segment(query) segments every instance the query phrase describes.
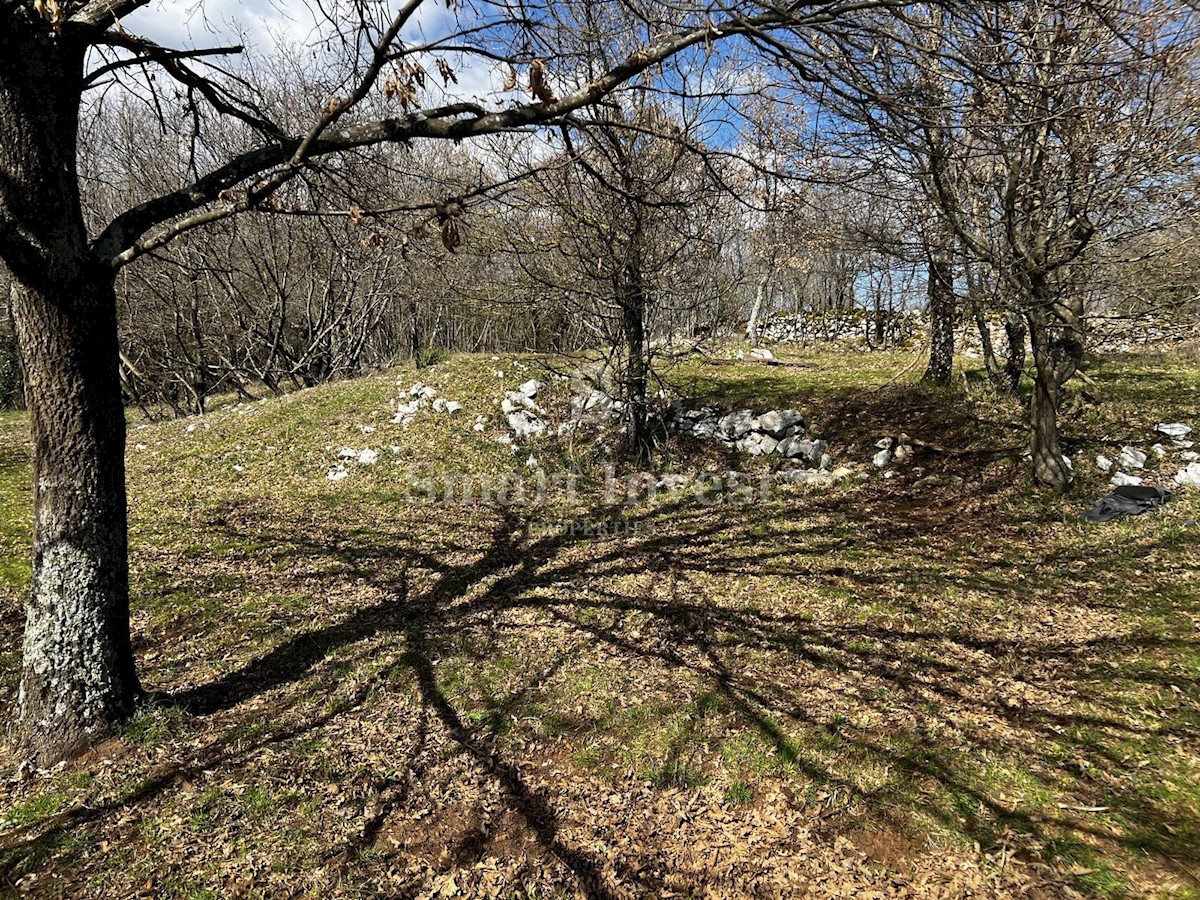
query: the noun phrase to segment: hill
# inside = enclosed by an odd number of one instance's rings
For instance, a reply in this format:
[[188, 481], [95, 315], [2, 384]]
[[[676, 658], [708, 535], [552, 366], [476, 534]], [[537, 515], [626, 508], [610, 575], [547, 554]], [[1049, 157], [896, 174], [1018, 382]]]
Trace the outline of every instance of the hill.
[[[778, 478], [778, 457], [747, 457], [717, 443], [670, 437], [652, 491], [609, 460], [615, 433], [602, 422], [558, 435], [578, 385], [534, 358], [457, 356], [419, 372], [406, 368], [264, 401], [233, 403], [203, 418], [130, 424], [129, 458], [135, 642], [149, 701], [123, 733], [45, 778], [23, 778], [5, 758], [0, 864], [10, 888], [40, 896], [815, 896], [1196, 896], [1200, 841], [1200, 647], [1197, 643], [1200, 490], [1184, 490], [1159, 513], [1097, 526], [1078, 516], [1109, 484], [1092, 459], [1131, 446], [1148, 450], [1145, 478], [1169, 482], [1185, 451], [1150, 452], [1156, 422], [1200, 422], [1200, 362], [1154, 354], [1107, 358], [1091, 371], [1099, 405], [1081, 398], [1067, 427], [1081, 484], [1073, 495], [1048, 501], [1022, 478], [1020, 406], [992, 394], [976, 371], [951, 393], [914, 385], [904, 355], [808, 353], [775, 361], [689, 360], [667, 374], [669, 389], [689, 407], [802, 411], [811, 437], [827, 440], [837, 476], [806, 484]], [[21, 416], [0, 417], [0, 525], [4, 703], [15, 693], [28, 534], [28, 448]], [[501, 402], [531, 378], [549, 434], [515, 441]], [[428, 400], [407, 416], [417, 381], [464, 408], [452, 413]], [[871, 465], [880, 439], [912, 448], [907, 462]], [[482, 485], [511, 492], [480, 504]]]

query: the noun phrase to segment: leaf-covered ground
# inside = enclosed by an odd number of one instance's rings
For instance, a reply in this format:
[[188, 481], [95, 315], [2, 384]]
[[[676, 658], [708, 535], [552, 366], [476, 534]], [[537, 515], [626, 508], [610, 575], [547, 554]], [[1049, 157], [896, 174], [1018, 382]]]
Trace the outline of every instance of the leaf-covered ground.
[[[502, 391], [541, 373], [537, 361], [456, 356], [419, 376], [467, 408], [454, 418], [423, 411], [409, 428], [389, 424], [393, 399], [418, 377], [411, 369], [214, 412], [204, 419], [131, 426], [129, 454], [136, 650], [150, 701], [121, 734], [64, 768], [27, 779], [0, 756], [0, 891], [71, 897], [670, 897], [939, 897], [1200, 896], [1200, 872], [1200, 497], [1184, 492], [1160, 514], [1095, 527], [1077, 516], [1107, 485], [1088, 460], [1128, 442], [1148, 448], [1155, 421], [1182, 419], [1200, 428], [1200, 364], [1157, 355], [1104, 360], [1090, 370], [1099, 404], [1077, 403], [1066, 426], [1082, 482], [1074, 495], [1053, 501], [1031, 489], [1020, 465], [1020, 406], [994, 397], [974, 371], [949, 393], [919, 387], [904, 355], [801, 353], [778, 365], [696, 360], [668, 373], [675, 392], [699, 404], [803, 407], [840, 462], [865, 472], [875, 439], [903, 431], [921, 443], [909, 468], [823, 489], [774, 485], [768, 498], [699, 498], [688, 488], [626, 506], [603, 494], [604, 435], [532, 443], [517, 454], [500, 444]], [[0, 686], [6, 706], [15, 695], [28, 527], [28, 445], [20, 415], [0, 417]], [[549, 472], [580, 471], [578, 496], [555, 484], [544, 505], [428, 505], [406, 488], [412, 477], [525, 473], [531, 452]], [[760, 471], [765, 464], [671, 443], [659, 472]], [[333, 482], [324, 477], [342, 446], [381, 450], [380, 461]], [[607, 536], [572, 536], [548, 525], [571, 518], [623, 526]], [[547, 405], [565, 408], [569, 383], [551, 380]]]

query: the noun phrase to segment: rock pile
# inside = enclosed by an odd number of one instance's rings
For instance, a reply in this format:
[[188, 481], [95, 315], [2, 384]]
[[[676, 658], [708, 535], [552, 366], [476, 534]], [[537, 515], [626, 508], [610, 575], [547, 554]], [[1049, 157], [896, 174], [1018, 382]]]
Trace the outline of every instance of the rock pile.
[[872, 464], [877, 468], [884, 469], [893, 463], [900, 464], [906, 463], [912, 458], [913, 450], [909, 436], [904, 433], [894, 437], [882, 437], [875, 444], [876, 452], [872, 458]]
[[626, 408], [625, 402], [613, 396], [601, 388], [593, 388], [586, 395], [575, 397], [572, 401], [572, 411], [573, 417], [579, 420], [605, 420], [612, 421], [621, 419], [624, 415]]
[[826, 441], [805, 439], [806, 425], [802, 412], [792, 409], [774, 410], [758, 414], [750, 409], [742, 409], [722, 414], [713, 407], [690, 409], [678, 404], [668, 410], [668, 425], [673, 431], [704, 441], [714, 441], [754, 456], [777, 454], [785, 459], [798, 461], [827, 470], [832, 464]]
[[517, 440], [522, 440], [543, 435], [546, 431], [547, 425], [544, 419], [545, 413], [534, 400], [543, 387], [542, 382], [532, 379], [520, 385], [516, 391], [507, 391], [501, 403], [501, 410], [506, 416], [507, 423]]
[[922, 311], [883, 311], [877, 315], [874, 311], [855, 308], [843, 311], [790, 313], [773, 316], [761, 323], [758, 334], [763, 341], [771, 343], [800, 343], [829, 342], [850, 343], [862, 346], [891, 346], [902, 344], [926, 329], [926, 319]]

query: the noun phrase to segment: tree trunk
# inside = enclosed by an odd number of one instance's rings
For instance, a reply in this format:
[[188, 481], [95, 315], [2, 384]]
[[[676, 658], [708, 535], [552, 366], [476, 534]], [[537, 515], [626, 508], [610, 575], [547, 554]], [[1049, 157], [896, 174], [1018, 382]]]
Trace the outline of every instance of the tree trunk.
[[130, 713], [139, 691], [129, 631], [126, 506], [124, 457], [125, 423], [120, 384], [116, 305], [111, 271], [90, 252], [81, 209], [76, 171], [77, 118], [82, 86], [83, 48], [33, 15], [30, 4], [0, 14], [0, 249], [14, 276], [13, 307], [18, 343], [23, 361], [33, 443], [34, 527], [33, 562], [14, 735], [19, 753], [38, 764], [53, 763], [84, 747]]
[[968, 295], [968, 302], [979, 335], [981, 352], [987, 374], [993, 385], [1002, 390], [1006, 389], [1003, 369], [996, 355], [992, 340], [990, 327], [978, 298], [972, 290]]
[[947, 387], [951, 382], [953, 373], [956, 300], [954, 290], [954, 270], [950, 253], [942, 246], [931, 247], [928, 268], [928, 311], [930, 330], [930, 357], [924, 380]]
[[1044, 278], [1033, 281], [1031, 294], [1035, 301], [1028, 318], [1035, 367], [1034, 390], [1031, 412], [1032, 424], [1031, 451], [1036, 482], [1057, 491], [1065, 491], [1073, 481], [1073, 473], [1062, 452], [1057, 421], [1062, 389], [1078, 370], [1083, 358], [1083, 329], [1080, 300], [1076, 298], [1058, 298], [1058, 302], [1053, 302], [1043, 283]]
[[1060, 445], [1057, 419], [1060, 390], [1052, 371], [1037, 363], [1031, 412], [1032, 424], [1031, 450], [1035, 481], [1056, 491], [1064, 491], [1070, 486], [1073, 476]]
[[769, 275], [764, 273], [758, 282], [745, 334], [746, 339], [752, 346], [757, 345], [759, 337], [759, 322], [764, 299], [769, 280]]
[[1008, 345], [1008, 354], [1004, 370], [1006, 380], [1009, 393], [1016, 394], [1018, 390], [1021, 378], [1024, 373], [1026, 354], [1025, 344], [1028, 331], [1025, 324], [1017, 313], [1011, 312], [1006, 314], [1004, 326]]
[[649, 372], [646, 349], [645, 330], [646, 299], [639, 261], [635, 260], [625, 266], [620, 278], [620, 304], [622, 315], [622, 328], [626, 347], [625, 398], [628, 405], [630, 429], [630, 445], [639, 467], [648, 465], [652, 454], [647, 418], [648, 414], [647, 391]]

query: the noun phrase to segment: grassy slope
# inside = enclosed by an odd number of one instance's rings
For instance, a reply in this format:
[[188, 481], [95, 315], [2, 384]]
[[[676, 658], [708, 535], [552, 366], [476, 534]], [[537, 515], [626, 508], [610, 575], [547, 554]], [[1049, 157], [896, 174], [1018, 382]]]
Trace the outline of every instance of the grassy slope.
[[[530, 511], [419, 505], [404, 497], [408, 474], [523, 472], [525, 458], [497, 444], [500, 393], [538, 371], [530, 364], [460, 356], [421, 374], [470, 413], [453, 419], [427, 413], [410, 429], [387, 425], [389, 403], [411, 371], [308, 391], [280, 400], [131, 430], [129, 458], [137, 652], [154, 701], [122, 735], [76, 765], [41, 780], [7, 783], [0, 866], [42, 893], [123, 895], [139, 888], [158, 895], [468, 893], [648, 895], [706, 884], [719, 894], [799, 890], [798, 884], [1006, 896], [1028, 887], [1047, 896], [1189, 893], [1200, 869], [1200, 650], [1196, 644], [1199, 498], [1185, 495], [1159, 515], [1094, 528], [1076, 514], [1106, 483], [1087, 461], [1098, 447], [1146, 440], [1154, 421], [1181, 418], [1200, 426], [1200, 365], [1147, 357], [1103, 362], [1094, 374], [1106, 401], [1070, 422], [1083, 482], [1076, 496], [1050, 502], [1027, 487], [1012, 456], [921, 452], [904, 476], [818, 491], [781, 487], [767, 503], [701, 506], [683, 492], [623, 510], [599, 507], [600, 441], [529, 447], [548, 468], [574, 461], [585, 474], [582, 497]], [[867, 460], [878, 436], [903, 431], [938, 447], [978, 450], [1019, 444], [1018, 411], [969, 375], [966, 396], [914, 387], [905, 356], [802, 354], [782, 366], [688, 363], [670, 375], [682, 395], [724, 406], [802, 405], [841, 463]], [[0, 677], [11, 699], [25, 541], [27, 456], [19, 418], [0, 418], [0, 590], [7, 641]], [[575, 514], [636, 521], [638, 535], [583, 542], [525, 533], [527, 513], [544, 522]], [[386, 448], [381, 462], [334, 484], [323, 474], [340, 446]], [[671, 447], [663, 466], [689, 471], [738, 463], [702, 448]], [[966, 487], [912, 489], [928, 473], [961, 474]], [[470, 430], [476, 411], [489, 415], [487, 433]]]

